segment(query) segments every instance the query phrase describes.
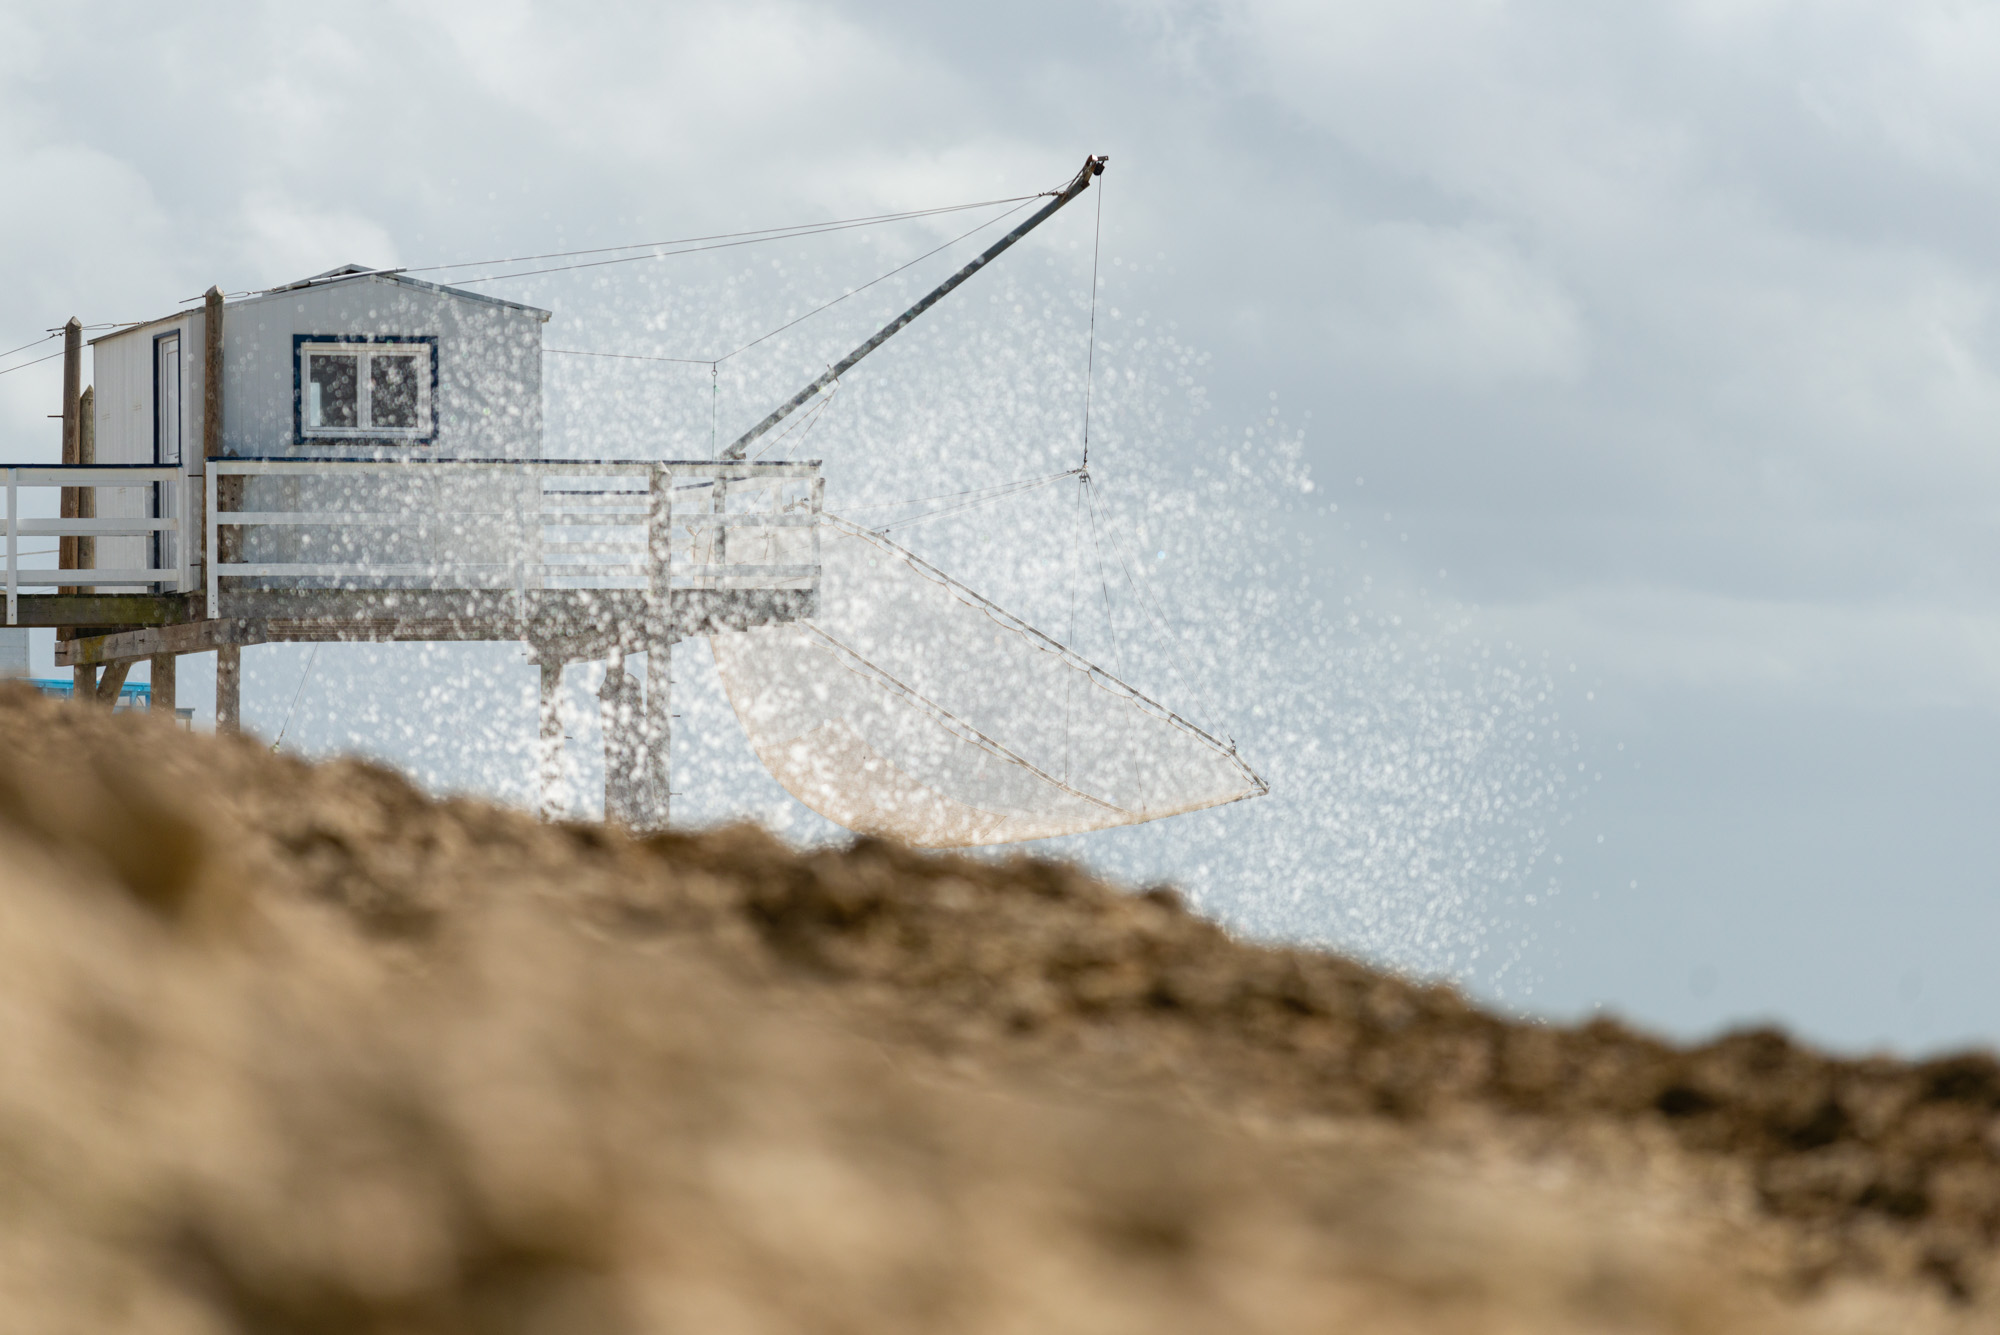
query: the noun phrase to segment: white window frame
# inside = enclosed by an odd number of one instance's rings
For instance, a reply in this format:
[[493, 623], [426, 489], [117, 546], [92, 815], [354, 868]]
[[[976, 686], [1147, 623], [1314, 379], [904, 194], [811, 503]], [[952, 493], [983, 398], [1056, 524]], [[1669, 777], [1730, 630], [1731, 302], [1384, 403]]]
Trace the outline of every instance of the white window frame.
[[[437, 376], [438, 345], [434, 338], [357, 338], [349, 339], [301, 338], [296, 347], [298, 396], [297, 433], [303, 443], [349, 441], [353, 440], [427, 442], [434, 440], [436, 431], [434, 387]], [[357, 359], [357, 425], [352, 427], [311, 426], [306, 403], [311, 389], [310, 360], [314, 355], [354, 355]], [[419, 358], [417, 427], [377, 427], [370, 424], [372, 388], [371, 360], [376, 354]]]

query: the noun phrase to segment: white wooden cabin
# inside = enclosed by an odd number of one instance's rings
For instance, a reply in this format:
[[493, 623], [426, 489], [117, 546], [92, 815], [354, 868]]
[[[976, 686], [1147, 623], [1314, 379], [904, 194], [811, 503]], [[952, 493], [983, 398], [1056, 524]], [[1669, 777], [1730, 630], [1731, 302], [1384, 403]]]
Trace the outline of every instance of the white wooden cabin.
[[[540, 457], [542, 441], [541, 330], [549, 311], [395, 273], [348, 265], [280, 288], [230, 301], [224, 305], [221, 458], [262, 460], [524, 460]], [[203, 475], [205, 313], [195, 309], [92, 340], [96, 463], [176, 465], [190, 481]], [[407, 509], [413, 501], [402, 480], [292, 476], [247, 480], [238, 507], [267, 513], [336, 508], [377, 512], [386, 501]], [[172, 516], [180, 499], [167, 487], [99, 488], [99, 515], [109, 517]], [[99, 539], [100, 568], [173, 565], [172, 536]], [[297, 531], [246, 534], [245, 557], [300, 558], [315, 545]], [[378, 560], [407, 565], [436, 543], [412, 530], [394, 541], [370, 543]], [[319, 530], [317, 547], [358, 549], [360, 537]], [[431, 511], [453, 507], [433, 496]]]
[[[632, 619], [633, 595], [647, 591], [668, 553], [648, 549], [646, 464], [639, 461], [563, 461], [542, 459], [541, 330], [549, 311], [395, 273], [352, 265], [222, 304], [221, 440], [214, 459], [204, 457], [206, 312], [198, 308], [93, 340], [96, 464], [174, 466], [183, 484], [97, 485], [99, 517], [176, 519], [186, 507], [215, 539], [194, 544], [207, 594], [205, 616], [353, 621], [384, 608], [303, 595], [412, 593], [429, 597], [426, 614], [480, 622], [549, 620], [592, 623], [594, 640]], [[727, 573], [728, 546], [691, 519], [693, 510], [757, 514], [811, 502], [812, 467], [742, 463], [717, 474], [712, 463], [676, 464], [680, 588], [673, 633], [697, 633], [717, 617], [738, 625], [794, 614], [811, 590], [809, 535], [741, 532]], [[126, 570], [180, 565], [176, 533], [98, 538], [96, 568]], [[598, 595], [541, 601], [542, 618], [527, 605], [530, 594]], [[98, 592], [141, 591], [145, 586], [97, 584]], [[412, 599], [401, 599], [394, 619], [411, 620]], [[795, 484], [779, 495], [752, 478]]]
[[[720, 457], [615, 459], [542, 458], [541, 327], [549, 312], [354, 264], [232, 302], [212, 287], [200, 308], [95, 339], [90, 441], [82, 427], [81, 321], [64, 326], [63, 464], [4, 463], [7, 622], [60, 627], [57, 662], [72, 667], [79, 700], [115, 700], [130, 663], [150, 658], [153, 708], [172, 707], [177, 656], [215, 651], [218, 730], [237, 727], [243, 646], [280, 641], [525, 641], [541, 671], [541, 766], [546, 810], [555, 811], [563, 733], [558, 697], [565, 664], [602, 660], [607, 814], [637, 826], [663, 826], [670, 812], [670, 649], [687, 635], [709, 635], [731, 702], [765, 765], [800, 800], [843, 824], [939, 847], [1043, 837], [1142, 821], [1259, 795], [1266, 787], [1226, 746], [878, 534], [825, 515], [818, 461], [749, 459], [748, 448], [1083, 190], [1105, 165], [1095, 156], [1041, 208], [720, 451]], [[27, 518], [18, 493], [32, 487], [64, 489], [60, 519]], [[22, 568], [21, 537], [62, 538], [58, 568]], [[836, 593], [820, 608], [823, 568], [837, 572]], [[643, 688], [626, 659], [645, 654]]]
[[[212, 289], [200, 306], [91, 341], [94, 409], [82, 424], [80, 322], [66, 328], [64, 464], [4, 464], [7, 623], [66, 627], [56, 649], [86, 699], [116, 693], [131, 662], [151, 660], [156, 707], [172, 707], [174, 662], [181, 653], [217, 652], [217, 726], [235, 727], [242, 646], [283, 641], [521, 640], [542, 668], [544, 753], [561, 749], [555, 698], [564, 664], [603, 659], [623, 745], [632, 749], [615, 807], [634, 823], [661, 823], [667, 810], [667, 655], [676, 639], [808, 617], [818, 602], [818, 462], [674, 457], [670, 441], [651, 459], [543, 458], [541, 309], [352, 264], [280, 288], [228, 300]], [[91, 539], [51, 569], [22, 565], [22, 538]], [[32, 487], [65, 489], [61, 519], [29, 518], [18, 496]], [[645, 690], [623, 673], [626, 655], [647, 653]]]

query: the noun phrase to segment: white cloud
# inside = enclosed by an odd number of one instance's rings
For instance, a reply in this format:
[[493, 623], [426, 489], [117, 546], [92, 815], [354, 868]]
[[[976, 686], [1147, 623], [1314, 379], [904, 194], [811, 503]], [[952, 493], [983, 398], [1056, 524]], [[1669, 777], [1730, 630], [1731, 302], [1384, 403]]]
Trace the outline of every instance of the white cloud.
[[1472, 623], [1491, 635], [1551, 649], [1626, 687], [1691, 689], [1739, 699], [1783, 695], [1795, 704], [1875, 712], [1944, 708], [2000, 713], [2000, 610], [1977, 603], [1954, 604], [1908, 599], [1792, 600], [1730, 596], [1697, 590], [1601, 585], [1553, 600], [1472, 610]]
[[238, 206], [243, 241], [238, 270], [273, 284], [304, 277], [348, 261], [386, 268], [398, 264], [402, 258], [394, 238], [383, 225], [353, 212], [328, 210], [268, 192], [259, 192]]
[[1330, 354], [1341, 361], [1419, 380], [1485, 387], [1512, 380], [1572, 380], [1580, 374], [1586, 358], [1586, 339], [1579, 313], [1557, 282], [1499, 239], [1463, 229], [1402, 222], [1365, 225], [1340, 240], [1352, 246], [1347, 273], [1354, 281], [1326, 309]]

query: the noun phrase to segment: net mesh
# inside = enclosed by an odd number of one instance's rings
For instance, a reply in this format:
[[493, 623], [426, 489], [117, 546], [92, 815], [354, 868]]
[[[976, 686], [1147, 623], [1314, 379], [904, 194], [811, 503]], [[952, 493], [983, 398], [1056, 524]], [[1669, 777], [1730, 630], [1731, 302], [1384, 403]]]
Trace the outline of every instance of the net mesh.
[[819, 528], [822, 567], [820, 613], [809, 620], [711, 637], [723, 685], [758, 757], [777, 780], [806, 806], [849, 829], [936, 848], [1014, 842], [1131, 824], [1260, 795], [1267, 786], [1226, 746], [879, 535], [827, 515]]

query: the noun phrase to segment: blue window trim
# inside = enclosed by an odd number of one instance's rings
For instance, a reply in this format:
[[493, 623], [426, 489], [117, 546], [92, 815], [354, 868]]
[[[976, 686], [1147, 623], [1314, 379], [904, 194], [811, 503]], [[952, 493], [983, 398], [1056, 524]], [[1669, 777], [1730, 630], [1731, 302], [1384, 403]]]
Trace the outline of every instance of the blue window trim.
[[[438, 335], [333, 334], [294, 334], [292, 364], [294, 383], [293, 388], [294, 430], [293, 443], [296, 447], [425, 446], [434, 444], [438, 436], [440, 415], [438, 398], [439, 380]], [[429, 346], [431, 379], [430, 390], [431, 423], [428, 433], [420, 436], [402, 435], [387, 437], [361, 436], [307, 437], [303, 422], [303, 347], [315, 343], [340, 344], [424, 344]]]

